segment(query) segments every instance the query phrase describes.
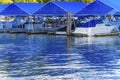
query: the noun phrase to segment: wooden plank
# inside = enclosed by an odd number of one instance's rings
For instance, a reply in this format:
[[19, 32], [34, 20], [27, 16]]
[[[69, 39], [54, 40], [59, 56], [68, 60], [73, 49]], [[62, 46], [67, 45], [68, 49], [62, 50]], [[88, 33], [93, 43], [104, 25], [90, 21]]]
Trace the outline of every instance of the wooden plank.
[[68, 11], [67, 16], [67, 29], [66, 30], [67, 36], [70, 36], [71, 34], [71, 30], [72, 24], [71, 15]]

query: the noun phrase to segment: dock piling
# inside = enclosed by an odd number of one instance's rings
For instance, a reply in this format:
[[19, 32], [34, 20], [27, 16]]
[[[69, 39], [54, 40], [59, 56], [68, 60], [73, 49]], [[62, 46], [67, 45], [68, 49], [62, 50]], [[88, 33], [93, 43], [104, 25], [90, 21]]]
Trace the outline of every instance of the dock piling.
[[71, 30], [72, 24], [71, 15], [68, 11], [67, 16], [67, 29], [66, 30], [67, 36], [70, 36], [71, 34]]

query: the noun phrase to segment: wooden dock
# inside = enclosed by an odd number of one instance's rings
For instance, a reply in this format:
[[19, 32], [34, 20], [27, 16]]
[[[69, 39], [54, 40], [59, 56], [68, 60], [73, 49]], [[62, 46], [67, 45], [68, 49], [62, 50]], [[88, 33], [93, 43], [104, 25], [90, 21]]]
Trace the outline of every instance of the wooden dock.
[[94, 35], [94, 37], [98, 37], [107, 36], [120, 36], [120, 33], [111, 33], [107, 34], [98, 34]]
[[[14, 30], [7, 31], [5, 30], [0, 30], [0, 33], [7, 33], [14, 34], [19, 33], [17, 34], [21, 33], [32, 34], [41, 34], [54, 35], [62, 35], [67, 36], [67, 32], [63, 31], [65, 32], [56, 31], [58, 32], [48, 32], [36, 31], [38, 32], [34, 31], [26, 31], [20, 30], [22, 31]], [[116, 33], [101, 34], [96, 34], [92, 36], [97, 37], [110, 36], [120, 36], [120, 32], [118, 32]], [[70, 33], [72, 34], [68, 36], [82, 37], [90, 37], [88, 35], [79, 33]]]
[[88, 37], [88, 35], [79, 33], [73, 33], [70, 35], [77, 37]]
[[60, 31], [62, 32], [58, 31], [54, 34], [57, 35], [66, 35], [68, 33], [64, 32]]
[[[107, 34], [96, 34], [92, 36], [94, 37], [98, 37], [111, 36], [120, 36], [120, 33], [111, 33]], [[88, 35], [84, 34], [76, 33], [72, 33], [72, 36], [79, 37], [90, 37]]]

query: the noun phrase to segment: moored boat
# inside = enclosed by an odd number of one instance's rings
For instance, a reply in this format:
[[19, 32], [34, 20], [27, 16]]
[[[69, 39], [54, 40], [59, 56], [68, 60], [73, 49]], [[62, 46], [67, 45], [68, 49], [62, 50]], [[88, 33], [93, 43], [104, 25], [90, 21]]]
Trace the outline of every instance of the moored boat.
[[[118, 25], [115, 24], [108, 24], [104, 22], [102, 19], [92, 19], [92, 20], [89, 20], [89, 21], [87, 20], [87, 21], [84, 21], [81, 23], [81, 25], [79, 25], [79, 27], [76, 27], [75, 31], [73, 32], [73, 34], [85, 34], [89, 36], [93, 36], [98, 34], [109, 34], [113, 32], [113, 30], [115, 30], [115, 28], [117, 28]], [[111, 22], [110, 23], [111, 23]], [[115, 23], [115, 22], [114, 22]], [[115, 31], [114, 32], [115, 32]]]

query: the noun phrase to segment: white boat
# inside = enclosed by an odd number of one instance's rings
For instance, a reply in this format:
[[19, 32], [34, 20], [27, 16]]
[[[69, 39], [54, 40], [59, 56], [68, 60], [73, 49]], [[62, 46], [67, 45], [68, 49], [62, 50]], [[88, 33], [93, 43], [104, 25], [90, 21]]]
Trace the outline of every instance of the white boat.
[[116, 27], [115, 25], [107, 25], [104, 23], [99, 23], [92, 26], [88, 27], [76, 27], [75, 32], [74, 30], [73, 34], [84, 34], [89, 36], [93, 36], [97, 34], [108, 34], [112, 32]]
[[111, 33], [114, 28], [116, 27], [114, 26], [105, 26], [105, 24], [97, 24], [96, 27], [84, 28], [81, 27], [80, 29], [80, 27], [76, 28], [74, 32], [72, 33], [75, 34], [80, 34], [78, 33], [82, 34], [85, 34], [89, 36], [93, 36], [97, 34], [107, 34]]

